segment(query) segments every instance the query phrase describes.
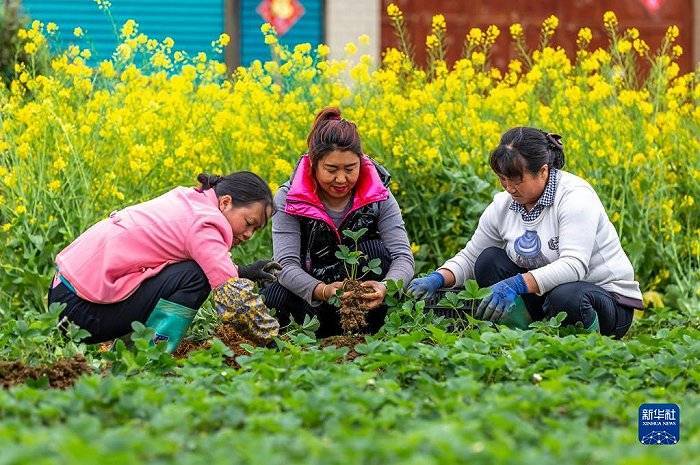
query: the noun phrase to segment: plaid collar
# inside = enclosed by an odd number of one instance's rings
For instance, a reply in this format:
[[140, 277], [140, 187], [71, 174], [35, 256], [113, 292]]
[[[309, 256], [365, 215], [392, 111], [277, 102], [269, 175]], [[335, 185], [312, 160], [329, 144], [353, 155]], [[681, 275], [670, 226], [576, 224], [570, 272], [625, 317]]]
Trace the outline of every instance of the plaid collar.
[[509, 209], [521, 214], [523, 221], [530, 222], [538, 218], [542, 211], [547, 207], [553, 205], [558, 181], [558, 169], [551, 169], [548, 180], [543, 193], [538, 200], [532, 210], [526, 211], [525, 206], [513, 200], [510, 205]]

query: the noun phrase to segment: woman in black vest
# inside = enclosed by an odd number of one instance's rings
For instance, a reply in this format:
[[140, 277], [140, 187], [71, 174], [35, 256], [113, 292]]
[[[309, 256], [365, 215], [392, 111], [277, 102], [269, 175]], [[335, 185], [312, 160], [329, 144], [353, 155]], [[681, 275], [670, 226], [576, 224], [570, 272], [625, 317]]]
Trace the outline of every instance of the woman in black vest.
[[288, 323], [291, 316], [298, 322], [303, 321], [304, 315], [317, 315], [321, 325], [316, 335], [320, 338], [341, 333], [338, 309], [327, 302], [341, 287], [347, 276], [344, 264], [335, 254], [341, 243], [353, 249], [353, 241], [341, 232], [345, 230], [357, 231], [366, 227], [367, 233], [359, 240], [359, 248], [369, 259], [380, 258], [382, 271], [380, 276], [367, 276], [362, 286], [368, 289], [365, 299], [367, 327], [368, 332], [376, 332], [385, 320], [386, 306], [382, 305], [386, 294], [386, 287], [382, 280], [402, 280], [406, 285], [414, 274], [414, 262], [404, 224], [398, 204], [388, 188], [390, 175], [384, 168], [363, 154], [359, 135], [355, 124], [342, 118], [337, 108], [326, 108], [317, 115], [307, 140], [309, 152], [302, 156], [288, 182], [280, 188], [275, 197], [275, 203], [278, 210], [272, 221], [274, 258], [282, 267], [277, 283], [263, 290], [267, 307], [275, 308], [281, 325]]

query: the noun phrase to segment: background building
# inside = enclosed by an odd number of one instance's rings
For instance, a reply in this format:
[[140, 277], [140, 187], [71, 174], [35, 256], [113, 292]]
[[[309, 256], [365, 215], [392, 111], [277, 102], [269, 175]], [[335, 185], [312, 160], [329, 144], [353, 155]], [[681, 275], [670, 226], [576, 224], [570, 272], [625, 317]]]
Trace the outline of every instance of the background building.
[[[174, 38], [177, 48], [191, 53], [210, 50], [210, 42], [226, 31], [233, 39], [222, 57], [230, 67], [269, 57], [269, 50], [263, 42], [259, 27], [264, 21], [276, 23], [282, 43], [293, 44], [301, 42], [326, 43], [331, 46], [332, 56], [343, 56], [343, 45], [366, 33], [372, 40], [363, 51], [379, 58], [382, 48], [398, 45], [384, 10], [391, 0], [168, 0], [112, 0], [111, 15], [117, 27], [131, 17], [138, 22], [142, 33], [161, 40], [167, 36]], [[593, 46], [605, 45], [607, 40], [602, 29], [602, 15], [605, 10], [615, 10], [622, 28], [634, 25], [653, 49], [657, 47], [667, 27], [672, 24], [678, 25], [681, 33], [677, 41], [685, 51], [679, 63], [683, 71], [688, 71], [700, 61], [700, 0], [548, 0], [538, 1], [512, 0], [393, 0], [403, 11], [415, 49], [418, 62], [425, 60], [424, 41], [429, 31], [432, 14], [443, 13], [447, 21], [448, 60], [453, 61], [459, 57], [466, 34], [471, 27], [484, 27], [495, 23], [503, 32], [494, 47], [493, 59], [496, 66], [505, 66], [513, 53], [508, 44], [508, 26], [515, 22], [522, 23], [530, 46], [537, 45], [540, 23], [551, 14], [557, 15], [561, 23], [553, 41], [570, 51], [574, 50], [577, 31], [582, 26], [591, 27], [594, 35]], [[110, 18], [90, 0], [22, 0], [24, 10], [33, 19], [57, 22], [65, 38], [77, 25], [83, 28], [97, 58], [109, 56], [116, 45], [116, 34]]]

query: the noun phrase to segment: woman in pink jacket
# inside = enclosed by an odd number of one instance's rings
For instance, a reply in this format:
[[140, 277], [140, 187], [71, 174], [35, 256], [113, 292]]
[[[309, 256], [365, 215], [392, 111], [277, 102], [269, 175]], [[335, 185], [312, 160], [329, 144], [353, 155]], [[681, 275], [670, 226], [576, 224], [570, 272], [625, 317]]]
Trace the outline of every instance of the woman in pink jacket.
[[234, 265], [229, 249], [251, 238], [255, 231], [265, 226], [273, 211], [272, 194], [267, 184], [252, 172], [236, 172], [227, 176], [199, 175], [200, 188], [178, 187], [154, 199], [116, 211], [87, 230], [56, 256], [57, 272], [49, 291], [48, 302], [66, 304], [60, 321], [71, 321], [91, 333], [88, 343], [107, 341], [128, 334], [135, 320], [155, 329], [155, 341], [167, 341], [167, 351], [174, 351], [197, 311], [212, 291], [216, 308], [225, 321], [230, 321], [244, 334], [256, 340], [266, 341], [277, 335], [279, 324], [268, 313], [261, 299], [254, 291], [253, 281], [274, 280], [277, 265], [273, 262], [261, 260], [247, 267]]

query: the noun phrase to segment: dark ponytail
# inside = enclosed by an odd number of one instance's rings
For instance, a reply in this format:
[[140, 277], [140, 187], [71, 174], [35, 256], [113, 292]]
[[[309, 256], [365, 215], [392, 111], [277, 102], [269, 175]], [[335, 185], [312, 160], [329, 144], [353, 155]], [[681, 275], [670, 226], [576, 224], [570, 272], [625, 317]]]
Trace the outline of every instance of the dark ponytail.
[[529, 127], [517, 127], [509, 130], [503, 135], [498, 146], [490, 155], [490, 166], [495, 173], [511, 178], [522, 178], [524, 168], [532, 174], [536, 173], [546, 164], [552, 169], [559, 169], [563, 168], [565, 161], [561, 136]]
[[212, 188], [221, 181], [224, 177], [217, 175], [212, 175], [204, 173], [198, 174], [197, 180], [200, 184], [200, 190], [206, 190]]
[[308, 152], [311, 163], [314, 167], [326, 154], [335, 150], [354, 152], [358, 157], [362, 157], [361, 141], [355, 123], [347, 120], [341, 117], [341, 113], [338, 108], [330, 107], [324, 109], [318, 113], [315, 119], [310, 133], [307, 138]]
[[240, 207], [252, 204], [258, 202], [263, 202], [266, 211], [269, 206], [274, 210], [274, 206], [272, 194], [268, 185], [264, 180], [254, 173], [246, 171], [239, 171], [225, 176], [213, 175], [202, 173], [197, 176], [201, 190], [214, 189], [218, 198], [227, 195], [231, 196], [234, 207]]

